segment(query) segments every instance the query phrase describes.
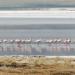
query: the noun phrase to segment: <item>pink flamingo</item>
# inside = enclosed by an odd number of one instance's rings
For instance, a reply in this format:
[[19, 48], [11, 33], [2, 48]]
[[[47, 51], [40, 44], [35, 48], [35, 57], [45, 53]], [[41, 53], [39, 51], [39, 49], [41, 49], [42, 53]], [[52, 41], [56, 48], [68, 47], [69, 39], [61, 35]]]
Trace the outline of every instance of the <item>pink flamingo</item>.
[[71, 40], [70, 39], [66, 39], [65, 38], [64, 43], [66, 46], [66, 50], [70, 50], [70, 46]]
[[[3, 53], [3, 47], [1, 45], [0, 47]], [[0, 40], [0, 44], [4, 43], [2, 42], [4, 41]]]
[[17, 45], [17, 50], [21, 51], [21, 40], [20, 39], [16, 39], [15, 42]]

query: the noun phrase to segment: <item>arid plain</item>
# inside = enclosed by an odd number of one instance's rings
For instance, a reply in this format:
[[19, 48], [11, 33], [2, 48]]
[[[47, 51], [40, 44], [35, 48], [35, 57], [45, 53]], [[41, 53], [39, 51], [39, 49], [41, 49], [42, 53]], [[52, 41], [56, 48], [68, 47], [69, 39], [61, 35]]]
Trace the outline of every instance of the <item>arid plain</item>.
[[65, 58], [57, 57], [42, 57], [44, 56], [40, 57], [36, 56], [35, 57], [31, 56], [30, 57], [24, 56], [0, 56], [0, 75], [75, 75], [75, 58], [69, 58], [63, 57]]

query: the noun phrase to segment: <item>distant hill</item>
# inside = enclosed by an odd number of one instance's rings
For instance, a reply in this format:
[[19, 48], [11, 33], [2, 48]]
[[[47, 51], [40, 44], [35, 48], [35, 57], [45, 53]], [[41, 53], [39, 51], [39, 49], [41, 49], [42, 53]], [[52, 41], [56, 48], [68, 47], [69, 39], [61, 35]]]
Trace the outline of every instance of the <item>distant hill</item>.
[[44, 8], [57, 7], [75, 7], [75, 0], [0, 0], [0, 9], [11, 9], [24, 8]]

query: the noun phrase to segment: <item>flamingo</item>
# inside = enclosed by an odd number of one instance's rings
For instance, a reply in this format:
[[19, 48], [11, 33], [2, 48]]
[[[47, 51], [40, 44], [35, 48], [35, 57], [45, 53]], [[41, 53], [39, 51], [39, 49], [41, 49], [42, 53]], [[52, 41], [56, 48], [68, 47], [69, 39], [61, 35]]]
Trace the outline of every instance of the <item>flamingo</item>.
[[16, 39], [15, 42], [16, 43], [21, 43], [21, 40], [20, 39]]
[[1, 41], [3, 41], [3, 46], [5, 51], [7, 51], [7, 45], [8, 41], [9, 40], [5, 39]]
[[46, 39], [46, 43], [48, 43], [51, 51], [52, 49], [53, 51], [53, 47], [51, 50], [51, 46], [53, 42], [53, 40], [51, 39], [47, 40]]
[[[62, 40], [61, 39], [57, 39], [57, 43], [60, 45], [62, 42]], [[61, 50], [59, 45], [58, 50], [58, 51]]]
[[53, 50], [60, 51], [60, 47], [58, 47], [58, 44], [62, 43], [62, 40], [60, 39], [56, 39], [56, 37], [53, 41], [53, 45], [54, 44], [57, 46], [53, 48], [55, 49]]
[[0, 43], [3, 43], [2, 39], [1, 41], [0, 39]]
[[14, 40], [12, 39], [10, 39], [9, 42], [11, 45], [11, 51], [14, 51]]
[[23, 39], [21, 40], [22, 48], [22, 50], [21, 48], [22, 52], [25, 51], [25, 39]]
[[14, 40], [12, 39], [8, 41], [11, 43], [14, 43]]
[[23, 39], [20, 41], [24, 44], [25, 44], [25, 40]]
[[63, 41], [61, 39], [57, 39], [57, 42], [60, 43]]
[[4, 38], [3, 43], [7, 43], [8, 41], [9, 40], [5, 39]]
[[31, 39], [27, 39], [26, 41], [25, 39], [25, 43], [29, 43], [30, 44], [31, 43]]
[[21, 40], [20, 39], [16, 39], [15, 42], [17, 45], [17, 49], [18, 47], [17, 51], [18, 50], [21, 52]]
[[70, 39], [65, 39], [64, 42], [66, 45], [66, 50], [70, 50], [70, 47], [67, 46], [70, 45], [71, 41]]
[[41, 54], [41, 46], [38, 44], [42, 43], [42, 40], [40, 39], [38, 39], [34, 41], [36, 43], [38, 47], [36, 47], [37, 51], [39, 51]]
[[46, 43], [50, 44], [48, 43], [53, 43], [53, 40], [46, 40]]
[[43, 41], [41, 39], [37, 39], [36, 41], [35, 39], [35, 43], [39, 44]]
[[[3, 53], [3, 46], [0, 46], [2, 51]], [[4, 43], [2, 42], [4, 41], [0, 40], [0, 44]]]
[[56, 46], [56, 48], [53, 49], [56, 50], [57, 50], [57, 43], [57, 39], [54, 39], [53, 42]]

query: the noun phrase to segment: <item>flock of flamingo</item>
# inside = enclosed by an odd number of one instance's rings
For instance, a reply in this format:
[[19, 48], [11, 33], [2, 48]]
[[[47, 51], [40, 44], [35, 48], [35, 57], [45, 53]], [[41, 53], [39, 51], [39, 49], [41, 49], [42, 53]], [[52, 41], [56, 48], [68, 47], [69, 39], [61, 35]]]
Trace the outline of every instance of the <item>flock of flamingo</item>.
[[70, 43], [74, 42], [70, 40], [72, 39], [50, 39], [46, 40], [40, 39], [32, 40], [34, 39], [14, 39], [16, 40], [9, 39], [11, 40], [4, 39], [2, 40], [1, 38], [0, 43], [27, 43], [25, 44], [30, 43]]
[[[57, 51], [55, 50], [59, 51], [63, 50], [67, 51], [65, 50], [70, 51], [71, 49], [75, 49], [75, 48], [71, 48], [71, 44], [74, 44], [75, 42], [75, 41], [70, 39], [71, 38], [66, 38], [68, 39], [34, 39], [36, 40], [30, 39], [14, 39], [16, 40], [12, 39], [1, 39], [0, 42], [0, 51], [4, 51], [2, 52], [7, 51], [11, 50], [9, 51], [15, 51], [13, 50], [23, 52], [28, 51], [30, 54], [32, 51], [32, 49], [34, 49], [39, 52], [42, 53], [40, 52], [44, 50], [42, 49], [50, 51]], [[73, 45], [72, 47], [74, 47]]]

